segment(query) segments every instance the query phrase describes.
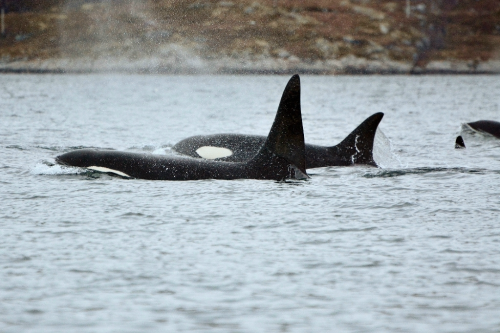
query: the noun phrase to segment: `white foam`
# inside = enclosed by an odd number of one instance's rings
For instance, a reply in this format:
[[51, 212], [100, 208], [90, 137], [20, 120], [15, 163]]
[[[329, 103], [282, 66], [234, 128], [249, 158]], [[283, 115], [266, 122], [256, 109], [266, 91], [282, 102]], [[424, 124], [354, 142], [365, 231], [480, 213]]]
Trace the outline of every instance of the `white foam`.
[[166, 151], [170, 151], [170, 148], [157, 148], [152, 151], [153, 156], [154, 155], [166, 155], [169, 153]]
[[220, 147], [208, 146], [202, 146], [196, 150], [196, 153], [201, 157], [207, 159], [213, 159], [227, 157], [232, 155], [234, 153], [229, 149]]
[[51, 165], [44, 163], [37, 163], [31, 170], [32, 175], [33, 174], [40, 175], [57, 175], [61, 174], [65, 175], [70, 174], [77, 174], [82, 173], [82, 169], [71, 167], [62, 166], [57, 164]]
[[108, 173], [112, 173], [125, 177], [131, 178], [132, 177], [127, 174], [117, 170], [107, 168], [105, 167], [91, 166], [86, 168], [91, 170]]
[[303, 173], [299, 168], [294, 165], [289, 165], [288, 169], [289, 173], [288, 178], [289, 179], [303, 180], [311, 178], [308, 175]]

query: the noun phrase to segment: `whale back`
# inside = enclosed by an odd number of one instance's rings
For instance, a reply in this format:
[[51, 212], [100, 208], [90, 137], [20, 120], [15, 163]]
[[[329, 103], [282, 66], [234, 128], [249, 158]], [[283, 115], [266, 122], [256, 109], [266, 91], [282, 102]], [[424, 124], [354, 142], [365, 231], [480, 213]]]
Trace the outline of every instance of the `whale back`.
[[500, 122], [493, 121], [489, 120], [478, 120], [480, 121], [466, 123], [468, 126], [477, 131], [484, 132], [492, 135], [498, 138], [500, 138]]
[[[364, 164], [376, 166], [376, 163], [373, 158], [373, 149], [375, 136], [378, 126], [384, 115], [382, 112], [371, 115], [364, 121], [340, 143], [335, 146], [328, 147], [309, 144], [305, 144], [306, 164], [306, 169], [330, 166], [347, 166], [355, 164]], [[242, 162], [247, 161], [254, 157], [266, 141], [267, 137], [263, 136], [242, 134], [222, 133], [221, 134], [201, 135], [189, 137], [175, 144], [172, 148], [176, 153], [196, 158], [213, 159], [221, 161], [234, 162]]]

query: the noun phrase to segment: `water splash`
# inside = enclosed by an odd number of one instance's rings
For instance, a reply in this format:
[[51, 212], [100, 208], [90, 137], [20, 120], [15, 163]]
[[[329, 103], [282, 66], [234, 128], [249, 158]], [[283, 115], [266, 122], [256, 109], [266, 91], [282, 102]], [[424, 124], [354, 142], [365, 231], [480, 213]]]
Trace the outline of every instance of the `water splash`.
[[374, 172], [370, 172], [363, 175], [363, 177], [368, 178], [390, 178], [403, 176], [410, 175], [423, 175], [433, 173], [445, 173], [450, 174], [454, 176], [457, 174], [480, 174], [495, 173], [495, 171], [490, 171], [485, 169], [463, 168], [458, 167], [454, 168], [438, 167], [422, 167], [420, 168], [410, 168], [395, 170], [397, 169], [385, 170], [381, 170]]
[[86, 172], [84, 169], [79, 168], [62, 166], [60, 165], [51, 163], [47, 161], [42, 162], [38, 163], [30, 170], [31, 174], [36, 175], [73, 175], [82, 174]]
[[379, 127], [376, 132], [374, 143], [373, 152], [373, 156], [375, 161], [380, 168], [404, 168], [409, 167], [402, 162], [400, 156], [395, 153], [391, 142], [389, 138], [384, 134]]

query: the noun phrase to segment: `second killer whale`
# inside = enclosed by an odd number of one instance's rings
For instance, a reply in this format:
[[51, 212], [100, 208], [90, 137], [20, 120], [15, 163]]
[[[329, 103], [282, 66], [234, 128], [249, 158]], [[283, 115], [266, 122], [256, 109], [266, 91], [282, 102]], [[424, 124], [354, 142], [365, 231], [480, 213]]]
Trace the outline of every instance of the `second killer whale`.
[[475, 131], [489, 134], [497, 138], [500, 138], [500, 122], [498, 122], [490, 120], [480, 120], [478, 121], [466, 123], [466, 125]]
[[[476, 132], [485, 133], [491, 135], [496, 138], [500, 138], [500, 122], [489, 120], [480, 120], [478, 121], [465, 123], [464, 125], [467, 128]], [[457, 136], [455, 143], [455, 148], [459, 149], [462, 148], [466, 148], [465, 143], [462, 136]]]
[[[338, 166], [363, 165], [378, 166], [373, 158], [373, 147], [375, 134], [378, 126], [383, 117], [383, 113], [379, 112], [372, 115], [365, 120], [340, 143], [334, 146], [328, 147], [309, 144], [305, 144], [306, 164], [306, 169], [330, 166]], [[248, 161], [256, 155], [266, 140], [265, 136], [239, 134], [229, 134], [202, 135], [189, 137], [175, 144], [172, 148], [175, 152], [192, 157], [219, 160], [219, 161], [238, 162]]]
[[250, 160], [238, 163], [197, 159], [186, 157], [163, 156], [108, 150], [83, 149], [70, 152], [61, 155], [56, 158], [56, 162], [61, 165], [77, 167], [115, 174], [126, 177], [154, 180], [242, 179], [267, 179], [280, 181], [289, 178], [302, 179], [307, 178], [305, 159], [305, 148], [300, 101], [300, 79], [298, 75], [294, 75], [289, 81], [283, 93], [276, 116], [268, 136], [256, 155]]

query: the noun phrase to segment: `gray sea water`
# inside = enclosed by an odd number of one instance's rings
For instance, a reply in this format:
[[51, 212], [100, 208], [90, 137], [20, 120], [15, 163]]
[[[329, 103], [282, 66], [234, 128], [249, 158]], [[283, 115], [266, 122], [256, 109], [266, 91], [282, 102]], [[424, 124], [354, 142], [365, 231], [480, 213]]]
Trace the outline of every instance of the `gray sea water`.
[[[289, 182], [254, 180], [150, 181], [119, 178], [100, 173], [50, 166], [58, 154], [82, 147], [110, 148], [156, 154], [171, 154], [170, 146], [190, 135], [229, 132], [267, 135], [288, 76], [35, 75], [0, 75], [0, 332], [500, 332], [500, 140], [463, 130], [460, 124], [481, 119], [500, 120], [500, 76], [327, 76], [302, 76], [302, 108], [306, 142], [334, 146], [370, 114], [385, 112], [376, 141], [376, 159], [382, 167], [333, 167], [309, 170], [310, 180]], [[467, 149], [454, 150], [455, 136], [463, 132]]]

